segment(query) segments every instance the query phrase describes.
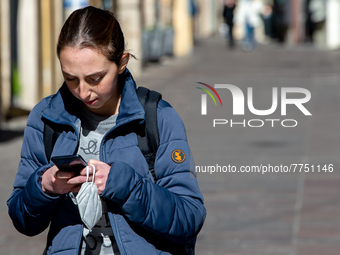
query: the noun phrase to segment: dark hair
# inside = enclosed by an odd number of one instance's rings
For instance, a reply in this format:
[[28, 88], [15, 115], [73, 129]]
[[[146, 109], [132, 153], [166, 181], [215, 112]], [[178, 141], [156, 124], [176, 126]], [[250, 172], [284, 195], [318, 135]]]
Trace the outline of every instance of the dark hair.
[[78, 47], [79, 49], [88, 48], [92, 48], [98, 50], [109, 60], [116, 63], [118, 66], [125, 49], [125, 45], [124, 36], [120, 26], [113, 13], [108, 11], [96, 8], [92, 6], [88, 6], [88, 7], [74, 11], [68, 18], [62, 28], [59, 37], [57, 47], [57, 54], [59, 59], [62, 49], [68, 46], [71, 47]]

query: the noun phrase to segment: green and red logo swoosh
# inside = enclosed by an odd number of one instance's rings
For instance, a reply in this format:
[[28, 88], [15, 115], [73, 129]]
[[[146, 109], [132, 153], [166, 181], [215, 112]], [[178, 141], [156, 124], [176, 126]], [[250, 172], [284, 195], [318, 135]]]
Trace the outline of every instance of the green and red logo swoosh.
[[[205, 86], [211, 90], [217, 97], [222, 107], [222, 102], [220, 97], [216, 90], [211, 86], [207, 84], [201, 82], [197, 82], [197, 83]], [[202, 90], [206, 92], [213, 100], [216, 106], [217, 106], [217, 103], [212, 93], [208, 90], [204, 88], [198, 87], [197, 88]]]

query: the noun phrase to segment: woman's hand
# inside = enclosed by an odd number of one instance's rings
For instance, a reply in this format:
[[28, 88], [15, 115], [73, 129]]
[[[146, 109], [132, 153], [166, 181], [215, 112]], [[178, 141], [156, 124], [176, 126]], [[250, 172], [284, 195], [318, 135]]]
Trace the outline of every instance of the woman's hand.
[[59, 171], [59, 170], [55, 165], [50, 168], [43, 173], [41, 183], [43, 192], [49, 195], [58, 194], [64, 194], [70, 191], [76, 187], [76, 186], [82, 184], [80, 183], [76, 183], [72, 184], [68, 183], [68, 180], [74, 176], [74, 173], [68, 172]]
[[[90, 166], [93, 165], [95, 166], [95, 177], [94, 182], [96, 185], [98, 190], [98, 194], [102, 193], [106, 186], [106, 182], [111, 168], [110, 165], [107, 164], [101, 161], [91, 159], [88, 161], [89, 171], [89, 182], [92, 182], [93, 172], [94, 168]], [[80, 186], [76, 186], [85, 182], [86, 182], [86, 168], [85, 168], [80, 172], [80, 176], [77, 176], [68, 180], [67, 183], [71, 185], [75, 185], [75, 188], [72, 189], [72, 192], [78, 192], [80, 188]]]

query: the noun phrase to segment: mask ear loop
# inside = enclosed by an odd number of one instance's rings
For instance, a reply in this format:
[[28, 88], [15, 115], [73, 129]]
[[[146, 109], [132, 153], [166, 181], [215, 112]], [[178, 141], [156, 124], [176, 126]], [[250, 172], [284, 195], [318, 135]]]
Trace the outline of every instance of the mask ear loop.
[[92, 184], [94, 184], [95, 174], [95, 170], [96, 170], [94, 165], [92, 164], [89, 165], [93, 167], [93, 173], [92, 180]]
[[86, 182], [90, 181], [89, 180], [89, 170], [90, 166], [93, 168], [92, 185], [93, 183], [94, 185], [95, 171], [95, 166], [92, 164], [91, 164], [88, 166], [86, 166], [86, 179], [87, 177]]
[[89, 166], [86, 166], [86, 182], [88, 182], [89, 178]]

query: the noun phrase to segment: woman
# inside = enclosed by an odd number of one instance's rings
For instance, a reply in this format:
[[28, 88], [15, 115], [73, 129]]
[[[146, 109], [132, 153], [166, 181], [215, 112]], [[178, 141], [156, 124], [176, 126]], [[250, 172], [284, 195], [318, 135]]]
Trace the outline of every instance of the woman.
[[[146, 161], [138, 146], [136, 131], [143, 125], [145, 112], [136, 94], [136, 86], [130, 73], [126, 67], [129, 57], [124, 48], [124, 37], [118, 22], [110, 12], [91, 7], [87, 7], [73, 12], [63, 26], [58, 40], [57, 51], [65, 81], [58, 93], [44, 99], [34, 107], [28, 119], [23, 142], [19, 168], [14, 184], [14, 189], [8, 201], [9, 213], [17, 230], [24, 234], [32, 236], [40, 233], [50, 226], [45, 253], [62, 255], [75, 254], [194, 254], [194, 246], [196, 237], [203, 224], [206, 213], [196, 179], [192, 177], [193, 166], [183, 124], [180, 118], [169, 104], [162, 100], [158, 103], [157, 116], [160, 143], [155, 161], [156, 184], [154, 182]], [[91, 233], [84, 224], [84, 219], [75, 203], [77, 194], [87, 178], [86, 174], [95, 175], [90, 180], [96, 184], [98, 192], [103, 202], [103, 217]], [[79, 176], [61, 171], [46, 157], [44, 145], [44, 128], [48, 123], [60, 133], [53, 147], [52, 156], [81, 154], [92, 167], [81, 171]], [[171, 153], [181, 150], [183, 160], [178, 161], [172, 160]]]

